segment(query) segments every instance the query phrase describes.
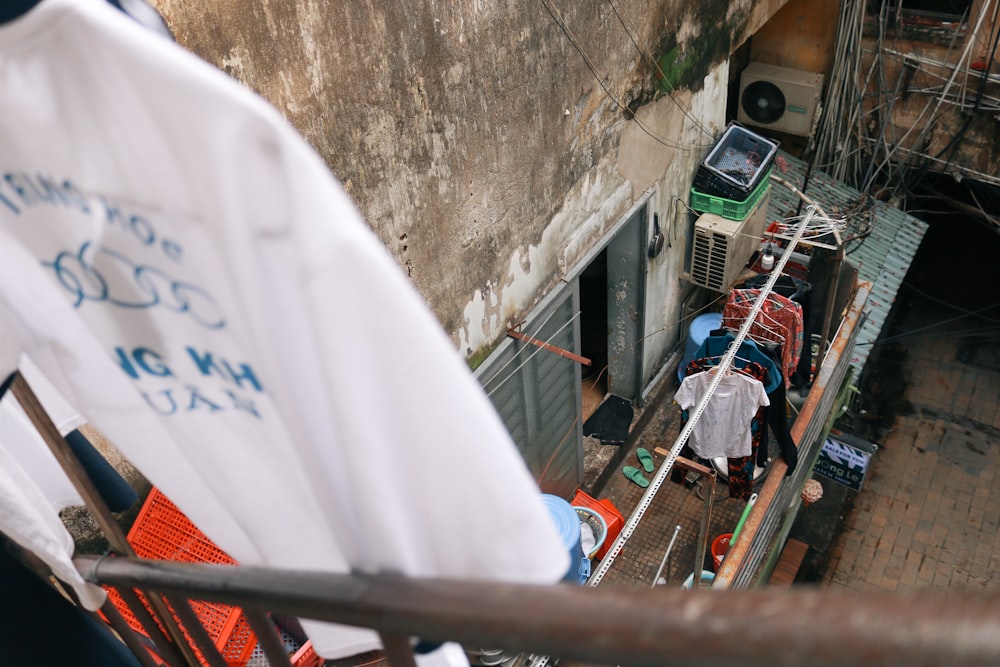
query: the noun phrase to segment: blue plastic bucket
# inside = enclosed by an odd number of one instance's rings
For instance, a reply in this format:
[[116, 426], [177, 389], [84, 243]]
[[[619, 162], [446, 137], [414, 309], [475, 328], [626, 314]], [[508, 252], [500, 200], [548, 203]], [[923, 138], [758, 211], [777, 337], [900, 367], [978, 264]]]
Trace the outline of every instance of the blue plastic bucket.
[[570, 567], [562, 581], [574, 583], [581, 583], [581, 573], [584, 557], [582, 551], [580, 517], [570, 503], [560, 497], [549, 494], [542, 494], [542, 498], [546, 505], [554, 521], [561, 538], [570, 556]]
[[722, 314], [717, 312], [701, 314], [694, 318], [690, 325], [684, 355], [678, 367], [677, 372], [678, 381], [682, 383], [687, 366], [694, 358], [695, 353], [712, 331], [721, 328]]
[[[581, 525], [581, 550], [586, 558], [592, 560], [603, 546], [607, 535], [607, 524], [604, 518], [597, 512], [591, 508], [573, 505], [573, 509], [577, 512]], [[584, 539], [586, 529], [593, 534], [594, 542], [592, 546], [588, 544], [588, 540]], [[588, 550], [584, 551], [588, 546]]]
[[[710, 570], [702, 570], [699, 588], [704, 587], [710, 587], [714, 581], [715, 573]], [[684, 589], [690, 590], [694, 583], [694, 573], [692, 572], [687, 578], [681, 587]]]

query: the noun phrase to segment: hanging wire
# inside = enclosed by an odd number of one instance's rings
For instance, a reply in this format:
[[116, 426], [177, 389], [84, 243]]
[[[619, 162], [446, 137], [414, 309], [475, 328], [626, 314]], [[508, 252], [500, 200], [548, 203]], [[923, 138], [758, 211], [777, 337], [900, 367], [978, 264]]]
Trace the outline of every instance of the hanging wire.
[[[950, 302], [935, 297], [916, 287], [904, 279], [902, 282], [908, 289], [931, 301], [968, 315], [974, 315], [980, 319], [995, 323], [1000, 325], [1000, 320], [986, 317], [980, 314], [983, 310], [977, 311], [971, 311], [960, 307]], [[994, 307], [999, 304], [994, 304]]]
[[546, 462], [537, 476], [535, 482], [541, 486], [549, 469], [566, 444], [571, 441], [570, 436], [575, 432], [575, 428], [579, 421], [579, 416], [576, 415], [556, 445], [552, 450], [552, 454]]
[[[495, 380], [512, 365], [518, 362], [519, 356], [515, 355], [492, 374], [491, 380], [483, 382], [484, 388], [491, 387], [486, 392], [488, 397], [492, 397], [503, 385], [516, 376], [518, 372], [538, 354], [544, 351], [542, 347], [537, 347], [501, 380]], [[726, 294], [719, 294], [716, 298], [685, 316], [675, 321], [675, 326], [679, 326], [688, 320], [716, 305]], [[650, 338], [669, 331], [669, 327], [661, 327], [645, 334], [633, 343], [631, 348], [620, 353], [624, 354], [634, 350], [637, 345]], [[562, 331], [582, 315], [578, 310], [574, 315], [542, 342], [550, 345]], [[554, 308], [536, 329], [538, 331], [543, 331], [550, 319], [557, 314], [558, 309]], [[599, 372], [598, 379], [608, 368], [607, 363]]]
[[[956, 80], [960, 71], [965, 71], [966, 63], [971, 57], [971, 48], [984, 20], [989, 7], [993, 0], [986, 0], [981, 7], [972, 34], [958, 60], [951, 68], [951, 72], [939, 95], [930, 100], [921, 113], [904, 134], [904, 141], [916, 127], [922, 127], [919, 133], [908, 145], [921, 146], [925, 145], [927, 135], [941, 117], [940, 110]], [[897, 193], [906, 193], [929, 169], [931, 163], [926, 160], [915, 170], [917, 177], [910, 179], [904, 164], [899, 164], [903, 171], [898, 180]], [[957, 30], [953, 35], [945, 57], [947, 61], [958, 38]], [[931, 107], [933, 101], [933, 110], [929, 112], [927, 121], [920, 125], [926, 113]], [[963, 17], [963, 22], [968, 21], [967, 9]], [[902, 140], [895, 145], [898, 150], [903, 144]], [[937, 157], [944, 153], [948, 147], [946, 147]]]
[[[958, 131], [954, 134], [946, 146], [933, 157], [940, 158], [950, 152], [945, 164], [950, 164], [962, 141], [976, 116], [974, 113], [968, 113]], [[990, 69], [995, 58], [1000, 38], [1000, 29], [993, 37], [993, 42], [986, 58], [985, 70], [981, 78], [971, 110], [975, 112], [980, 109]], [[930, 170], [930, 162], [925, 162], [918, 174], [917, 181], [925, 175]], [[979, 21], [976, 27], [977, 32], [991, 0], [987, 0], [982, 7]], [[968, 70], [964, 68], [961, 60], [956, 67], [956, 71], [961, 67], [965, 73], [967, 82]], [[992, 20], [995, 26], [997, 14], [997, 5], [994, 5]], [[967, 51], [971, 51], [971, 39]]]
[[[976, 316], [980, 313], [999, 307], [1000, 307], [1000, 301], [973, 311], [967, 311], [957, 316], [936, 322], [932, 324], [891, 336], [879, 339], [879, 341], [874, 341], [866, 344], [873, 344], [876, 342], [887, 342], [893, 340], [904, 338], [908, 338], [915, 334], [963, 319], [972, 316]], [[995, 327], [984, 329], [984, 331], [992, 331], [996, 329]], [[955, 332], [948, 332], [948, 335], [955, 335]], [[867, 343], [858, 343], [862, 345]]]
[[[929, 99], [924, 107], [900, 138], [893, 143], [893, 148], [886, 157], [887, 162], [893, 160], [895, 152], [903, 150], [905, 146], [923, 146], [927, 141], [927, 136], [941, 118], [941, 108], [947, 99], [951, 90], [956, 84], [959, 72], [964, 70], [965, 63], [969, 60], [974, 39], [970, 39], [954, 65], [950, 67], [951, 71], [939, 95]], [[892, 162], [901, 172], [896, 179], [898, 184], [895, 190], [897, 194], [905, 194], [920, 177], [927, 172], [929, 164], [925, 159], [923, 164], [914, 170], [919, 175], [911, 180], [906, 162]], [[977, 34], [984, 20], [989, 6], [994, 0], [986, 0], [981, 7], [973, 33], [973, 37]], [[954, 31], [945, 57], [948, 59], [958, 40], [959, 32]], [[881, 48], [876, 55], [881, 68], [885, 65], [885, 52]], [[910, 140], [910, 135], [919, 127], [917, 135]], [[963, 16], [963, 23], [968, 17], [968, 8]]]
[[[802, 235], [803, 240], [824, 236], [836, 232], [842, 232], [848, 227], [845, 219], [821, 218], [817, 216], [812, 219]], [[775, 233], [783, 235], [787, 234], [797, 226], [797, 222], [802, 218], [790, 218], [783, 222], [776, 223], [776, 228]]]
[[679, 203], [686, 208], [688, 212], [698, 216], [702, 213], [698, 211], [693, 208], [686, 202], [680, 197], [676, 195], [672, 195], [671, 202], [675, 204]]
[[[930, 170], [965, 177], [991, 185], [1000, 185], [1000, 177], [956, 160], [959, 149], [973, 122], [1000, 110], [1000, 97], [988, 90], [986, 84], [1000, 82], [1000, 74], [991, 72], [1000, 43], [1000, 23], [996, 22], [1000, 0], [967, 3], [960, 21], [965, 30], [953, 29], [941, 59], [914, 50], [896, 27], [903, 9], [901, 2], [893, 0], [872, 4], [862, 0], [842, 0], [833, 60], [827, 79], [827, 96], [814, 144], [813, 166], [869, 196], [873, 196], [905, 209]], [[935, 146], [931, 146], [944, 121], [957, 111], [962, 114], [959, 126]], [[901, 132], [892, 117], [899, 114], [898, 102], [905, 95], [911, 96], [907, 109], [913, 118]], [[978, 206], [967, 212], [994, 227], [1000, 220]], [[978, 72], [969, 66], [976, 57], [984, 63]], [[865, 20], [875, 29], [866, 37]], [[921, 107], [913, 95], [925, 98]], [[857, 248], [846, 246], [848, 253]]]
[[886, 338], [882, 338], [872, 341], [865, 341], [856, 343], [856, 346], [871, 346], [874, 348], [893, 341], [902, 340], [908, 341], [915, 340], [925, 340], [938, 338], [962, 336], [963, 337], [995, 337], [1000, 334], [1000, 327], [983, 327], [985, 328], [972, 329], [950, 330], [946, 332], [918, 334], [911, 335], [907, 333], [896, 335]]
[[646, 124], [625, 104], [610, 90], [606, 77], [601, 76], [596, 66], [583, 48], [579, 41], [569, 28], [565, 21], [549, 0], [542, 0], [542, 3], [554, 21], [577, 51], [597, 81], [607, 97], [624, 112], [626, 117], [636, 123], [642, 131], [655, 141], [665, 146], [685, 151], [703, 150], [711, 145], [684, 145], [672, 142], [656, 132]]
[[860, 151], [847, 145], [854, 133], [862, 107], [860, 100], [862, 88], [857, 85], [861, 77], [862, 37], [865, 9], [865, 0], [844, 0], [841, 5], [836, 34], [836, 46], [833, 64], [828, 78], [826, 103], [817, 134], [815, 153], [816, 164], [830, 173], [837, 180], [846, 181], [846, 173], [851, 165], [857, 162]]
[[670, 89], [669, 98], [681, 111], [701, 132], [714, 139], [714, 134], [695, 116], [691, 113], [690, 108], [686, 107], [671, 94], [677, 91], [669, 81], [666, 75], [661, 68], [658, 61], [652, 57], [649, 52], [642, 49], [634, 37], [631, 30], [616, 6], [613, 0], [608, 0], [608, 2], [632, 43], [641, 56], [647, 60], [653, 67], [661, 79]]

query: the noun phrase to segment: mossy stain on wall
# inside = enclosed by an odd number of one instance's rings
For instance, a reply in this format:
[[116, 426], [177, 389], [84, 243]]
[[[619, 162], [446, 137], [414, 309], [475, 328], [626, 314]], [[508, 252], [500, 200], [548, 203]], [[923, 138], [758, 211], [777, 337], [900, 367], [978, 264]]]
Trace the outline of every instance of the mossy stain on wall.
[[734, 36], [741, 33], [748, 18], [747, 10], [733, 10], [727, 0], [711, 0], [691, 5], [675, 30], [667, 29], [658, 46], [657, 70], [654, 74], [658, 90], [663, 94], [679, 89], [687, 89], [698, 93], [704, 86], [704, 72], [711, 71], [728, 58], [732, 50]]

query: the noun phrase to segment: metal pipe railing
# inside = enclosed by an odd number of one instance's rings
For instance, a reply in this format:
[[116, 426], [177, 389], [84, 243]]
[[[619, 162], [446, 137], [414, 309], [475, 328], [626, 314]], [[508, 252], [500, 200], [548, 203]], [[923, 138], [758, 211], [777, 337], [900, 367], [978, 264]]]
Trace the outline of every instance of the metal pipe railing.
[[92, 582], [122, 587], [134, 587], [259, 610], [369, 628], [388, 638], [418, 637], [428, 641], [454, 641], [466, 646], [490, 646], [594, 664], [768, 667], [808, 664], [813, 667], [1000, 665], [1000, 595], [993, 593], [959, 596], [936, 593], [831, 593], [812, 588], [755, 590], [603, 589], [567, 585], [539, 586], [467, 581], [414, 579], [396, 575], [337, 574], [286, 571], [256, 567], [172, 563], [121, 557], [79, 557], [74, 561], [82, 574]]
[[[19, 372], [12, 377], [10, 389], [32, 424], [49, 448], [86, 504], [113, 552], [126, 556], [136, 556], [122, 527], [116, 520], [101, 495], [67, 442], [49, 416], [23, 375]], [[140, 609], [141, 605], [132, 591], [121, 591], [126, 602], [142, 623], [162, 654], [178, 657], [173, 664], [200, 667], [201, 664], [170, 611], [160, 598], [153, 596], [148, 599], [150, 610]], [[166, 629], [165, 633], [160, 631], [161, 626]]]

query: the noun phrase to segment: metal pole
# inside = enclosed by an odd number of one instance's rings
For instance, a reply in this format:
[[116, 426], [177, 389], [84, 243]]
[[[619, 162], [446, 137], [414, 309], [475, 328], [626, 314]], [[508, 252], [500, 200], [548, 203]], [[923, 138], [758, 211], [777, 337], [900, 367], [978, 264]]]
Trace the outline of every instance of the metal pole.
[[130, 625], [126, 622], [110, 599], [107, 599], [101, 610], [111, 626], [144, 667], [160, 667], [158, 662], [153, 659], [146, 646], [142, 643], [137, 634]]
[[[831, 337], [829, 331], [831, 324], [836, 297], [839, 290], [839, 282], [845, 254], [844, 245], [840, 244], [835, 252], [834, 259], [834, 268], [820, 332], [821, 337], [818, 352], [813, 362], [817, 371], [821, 367], [828, 341]], [[811, 345], [811, 340], [806, 340], [805, 344]]]
[[708, 476], [709, 481], [707, 493], [705, 495], [704, 506], [695, 553], [695, 562], [692, 577], [692, 590], [700, 587], [704, 565], [705, 554], [707, 547], [709, 529], [713, 506], [714, 495], [716, 487], [717, 474], [712, 474]]
[[255, 609], [243, 609], [243, 612], [268, 660], [270, 667], [291, 667], [291, 663], [282, 641], [275, 627], [268, 617], [266, 613]]
[[19, 372], [13, 380], [11, 391], [37, 431], [45, 441], [93, 515], [95, 520], [108, 542], [112, 550], [123, 555], [135, 555], [129, 541], [97, 489], [83, 470], [80, 463], [22, 375]]
[[[125, 556], [136, 556], [124, 532], [72, 450], [46, 412], [35, 394], [20, 372], [12, 380], [11, 391], [39, 434], [47, 444], [91, 512], [113, 551]], [[178, 665], [186, 664], [192, 667], [202, 667], [166, 606], [153, 594], [148, 599], [161, 624], [165, 627], [183, 658], [183, 662], [174, 662]], [[164, 647], [165, 653], [170, 648]]]
[[[131, 587], [117, 587], [118, 593], [146, 633], [146, 635], [154, 645], [156, 651], [163, 660], [169, 665], [181, 665], [185, 664], [182, 656], [178, 652], [174, 643], [165, 635], [158, 622], [154, 618], [150, 611]], [[150, 593], [146, 593], [147, 599]]]
[[1000, 594], [984, 592], [956, 597], [930, 591], [906, 593], [844, 591], [833, 593], [815, 588], [742, 590], [653, 590], [641, 587], [595, 589], [568, 585], [535, 586], [475, 581], [414, 579], [396, 575], [333, 574], [230, 566], [79, 557], [75, 564], [89, 580], [123, 586], [138, 586], [218, 602], [371, 629], [386, 637], [420, 637], [427, 641], [454, 641], [467, 646], [487, 646], [596, 664], [661, 667], [670, 666], [779, 667], [808, 664], [812, 667], [938, 667], [942, 665], [1000, 665]]
[[387, 657], [392, 667], [417, 667], [412, 648], [405, 635], [393, 633], [380, 633], [380, 638]]
[[[209, 667], [229, 667], [219, 651], [215, 643], [197, 617], [186, 598], [179, 596], [164, 596], [175, 614], [202, 655]], [[146, 595], [158, 595], [153, 591], [148, 591]]]
[[681, 526], [677, 524], [670, 541], [665, 551], [663, 558], [654, 578], [651, 587], [652, 588], [656, 586], [667, 563], [677, 537], [680, 530], [681, 530]]

